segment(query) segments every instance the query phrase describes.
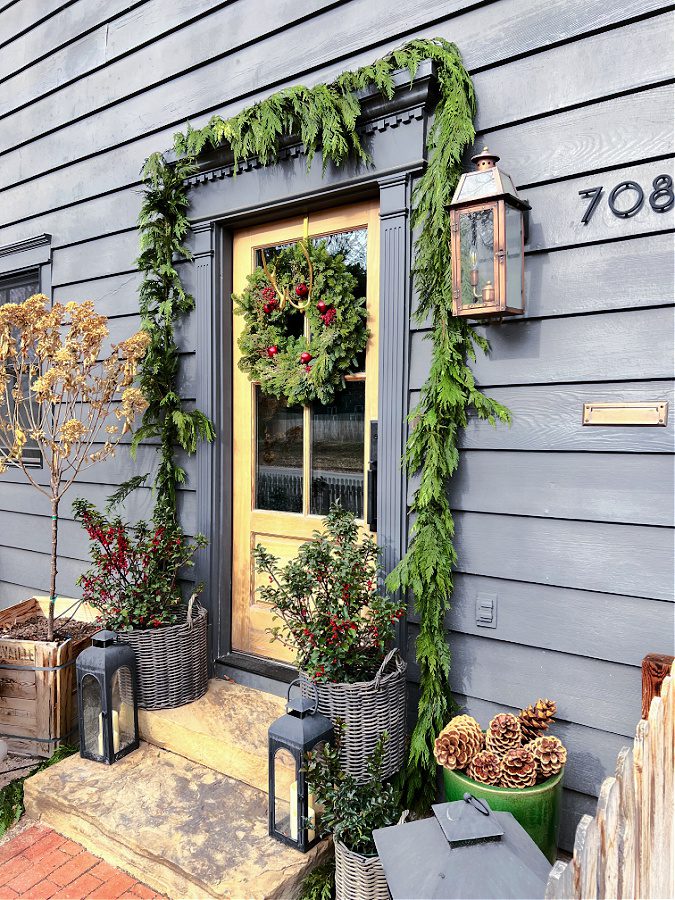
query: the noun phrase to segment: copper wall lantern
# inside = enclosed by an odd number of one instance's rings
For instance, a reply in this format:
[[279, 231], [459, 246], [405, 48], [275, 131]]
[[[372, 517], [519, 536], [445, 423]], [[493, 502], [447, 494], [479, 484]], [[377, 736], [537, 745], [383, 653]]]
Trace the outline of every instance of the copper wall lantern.
[[477, 318], [498, 317], [524, 313], [524, 247], [525, 215], [531, 206], [519, 197], [511, 177], [495, 166], [500, 157], [489, 153], [487, 147], [471, 159], [476, 165], [476, 171], [462, 174], [450, 205], [453, 297], [453, 315]]

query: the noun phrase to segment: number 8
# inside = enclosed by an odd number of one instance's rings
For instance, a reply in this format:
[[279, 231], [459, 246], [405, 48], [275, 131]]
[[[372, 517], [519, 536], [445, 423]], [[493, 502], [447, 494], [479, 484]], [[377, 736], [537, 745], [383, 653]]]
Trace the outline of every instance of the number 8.
[[[674, 198], [672, 178], [668, 175], [660, 175], [653, 180], [652, 185], [654, 189], [649, 198], [649, 202], [652, 209], [656, 212], [666, 212], [673, 206]], [[658, 200], [665, 200], [665, 202], [659, 204]]]

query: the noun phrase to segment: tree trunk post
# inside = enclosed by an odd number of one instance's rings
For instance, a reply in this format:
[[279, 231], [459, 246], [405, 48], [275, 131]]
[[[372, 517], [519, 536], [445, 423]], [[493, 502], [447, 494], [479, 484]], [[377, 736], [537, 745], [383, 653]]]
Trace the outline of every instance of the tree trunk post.
[[50, 591], [48, 615], [48, 641], [54, 640], [54, 616], [56, 596], [57, 562], [58, 522], [59, 497], [53, 496], [51, 500], [52, 515], [51, 518], [51, 560]]

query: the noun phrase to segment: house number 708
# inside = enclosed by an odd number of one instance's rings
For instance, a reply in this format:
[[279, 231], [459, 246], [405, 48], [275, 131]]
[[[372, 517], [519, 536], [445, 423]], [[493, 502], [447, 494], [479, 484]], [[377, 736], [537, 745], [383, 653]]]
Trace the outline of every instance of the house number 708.
[[[626, 180], [616, 185], [609, 194], [607, 202], [611, 212], [618, 218], [629, 218], [637, 214], [644, 204], [644, 192], [640, 184], [631, 180]], [[673, 181], [670, 176], [664, 174], [656, 177], [651, 184], [653, 189], [648, 198], [649, 204], [654, 212], [662, 213], [671, 209], [674, 202]], [[585, 225], [589, 223], [602, 197], [604, 186], [600, 186], [579, 191], [580, 196], [590, 201], [580, 221]], [[627, 206], [617, 207], [616, 203], [618, 198], [623, 194], [627, 195], [624, 201], [632, 201], [631, 205]]]

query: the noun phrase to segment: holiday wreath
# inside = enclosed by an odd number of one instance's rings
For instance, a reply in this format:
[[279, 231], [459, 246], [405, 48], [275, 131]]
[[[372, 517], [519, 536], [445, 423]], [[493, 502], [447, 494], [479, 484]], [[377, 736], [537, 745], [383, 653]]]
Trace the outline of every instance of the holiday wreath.
[[285, 399], [290, 404], [305, 404], [315, 400], [327, 405], [344, 384], [344, 376], [359, 369], [359, 356], [365, 349], [368, 338], [366, 303], [365, 297], [356, 298], [357, 279], [348, 268], [341, 254], [331, 254], [324, 239], [316, 243], [303, 240], [282, 249], [268, 262], [263, 251], [262, 264], [248, 278], [248, 284], [240, 296], [232, 296], [244, 320], [244, 329], [238, 341], [242, 355], [238, 366], [261, 386], [264, 394]]

